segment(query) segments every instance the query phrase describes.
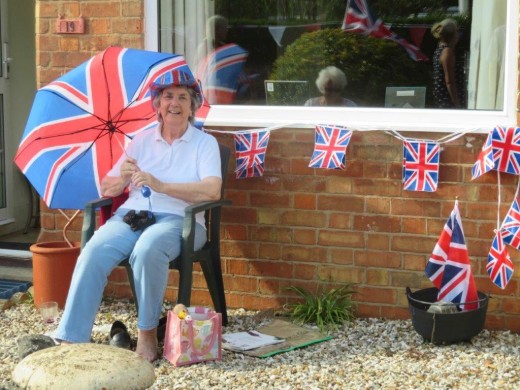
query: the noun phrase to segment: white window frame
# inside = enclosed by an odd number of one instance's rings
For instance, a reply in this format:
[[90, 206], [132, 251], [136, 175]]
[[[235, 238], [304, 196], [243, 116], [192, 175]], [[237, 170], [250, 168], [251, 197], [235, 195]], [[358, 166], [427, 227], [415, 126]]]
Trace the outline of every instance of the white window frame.
[[[470, 131], [486, 133], [496, 125], [509, 126], [517, 126], [518, 59], [519, 33], [519, 5], [517, 0], [508, 0], [507, 12], [506, 50], [504, 87], [505, 93], [503, 110], [492, 111], [488, 110], [463, 110], [364, 108], [363, 107], [347, 108], [325, 107], [321, 108], [299, 107], [227, 105], [213, 105], [205, 122], [205, 127], [267, 127], [280, 126], [310, 128], [321, 123], [344, 125], [354, 130], [395, 130], [410, 131], [451, 132]], [[158, 0], [145, 0], [145, 50], [158, 51]]]

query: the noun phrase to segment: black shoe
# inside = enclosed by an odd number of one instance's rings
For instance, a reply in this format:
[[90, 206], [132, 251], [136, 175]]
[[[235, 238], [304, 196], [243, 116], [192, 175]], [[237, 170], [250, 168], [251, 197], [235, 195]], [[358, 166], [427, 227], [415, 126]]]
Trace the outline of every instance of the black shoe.
[[112, 325], [110, 333], [110, 345], [113, 346], [122, 348], [127, 349], [131, 349], [132, 345], [132, 341], [130, 336], [125, 325], [120, 321], [115, 321]]

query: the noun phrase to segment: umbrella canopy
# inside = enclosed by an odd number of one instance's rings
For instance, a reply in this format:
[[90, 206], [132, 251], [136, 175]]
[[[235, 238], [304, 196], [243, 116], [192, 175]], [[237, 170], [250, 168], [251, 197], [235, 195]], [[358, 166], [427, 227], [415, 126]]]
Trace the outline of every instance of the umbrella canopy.
[[[49, 208], [83, 209], [85, 203], [100, 196], [100, 182], [124, 152], [124, 148], [134, 135], [153, 124], [157, 119], [151, 102], [150, 85], [168, 72], [177, 69], [192, 75], [183, 56], [174, 54], [110, 47], [41, 89], [36, 94], [20, 144], [14, 160]], [[209, 109], [206, 103], [196, 114], [200, 126]]]
[[214, 51], [206, 56], [202, 62], [198, 65], [196, 72], [197, 77], [201, 80], [208, 101], [212, 104], [232, 104], [240, 82], [247, 78], [243, 73], [243, 69], [249, 53], [241, 47], [235, 44], [227, 44], [218, 48]]

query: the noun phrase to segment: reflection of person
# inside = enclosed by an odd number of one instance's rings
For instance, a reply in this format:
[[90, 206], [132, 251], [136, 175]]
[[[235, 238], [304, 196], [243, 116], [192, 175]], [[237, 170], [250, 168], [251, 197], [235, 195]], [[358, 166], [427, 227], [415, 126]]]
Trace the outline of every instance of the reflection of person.
[[341, 96], [347, 84], [347, 79], [345, 73], [335, 66], [328, 66], [320, 71], [316, 80], [316, 85], [318, 89], [322, 94], [322, 96], [309, 99], [305, 102], [304, 106], [339, 106], [354, 107], [357, 105], [352, 101]]
[[219, 15], [214, 15], [207, 20], [206, 27], [206, 38], [201, 43], [198, 48], [198, 59], [196, 69], [196, 76], [201, 82], [204, 88], [207, 101], [211, 104], [231, 104], [234, 102], [238, 89], [247, 85], [249, 81], [247, 76], [242, 72], [249, 53], [241, 47], [233, 43], [225, 43], [228, 27], [227, 19]]
[[[221, 186], [220, 156], [217, 139], [193, 127], [194, 114], [202, 102], [202, 95], [198, 83], [184, 72], [172, 71], [161, 78], [161, 82], [152, 84], [151, 92], [158, 119], [157, 125], [136, 135], [127, 148], [126, 152], [102, 181], [101, 188], [104, 196], [117, 196], [130, 186], [129, 198], [104, 225], [100, 227], [81, 252], [73, 276], [64, 312], [55, 337], [63, 342], [88, 342], [96, 315], [109, 274], [122, 260], [128, 257], [133, 270], [138, 304], [138, 337], [136, 352], [151, 362], [157, 357], [157, 328], [168, 278], [169, 262], [180, 254], [184, 212], [185, 207], [195, 202], [220, 199]], [[132, 210], [149, 210], [150, 202], [140, 193], [144, 185], [151, 189], [151, 204], [156, 221], [144, 230], [133, 231], [123, 217]], [[203, 214], [198, 214], [196, 220], [195, 248], [201, 248], [206, 239]]]
[[459, 40], [458, 27], [456, 21], [448, 18], [434, 25], [431, 30], [432, 34], [439, 42], [433, 56], [433, 93], [436, 107], [441, 108], [460, 108], [464, 102], [464, 69], [461, 63], [456, 61], [456, 56], [455, 47]]
[[222, 16], [218, 15], [214, 15], [209, 18], [206, 22], [206, 36], [204, 40], [200, 43], [197, 49], [197, 58], [196, 62], [198, 63], [202, 60], [209, 54], [216, 50], [218, 48], [226, 44], [226, 39], [228, 31], [228, 22], [226, 18]]

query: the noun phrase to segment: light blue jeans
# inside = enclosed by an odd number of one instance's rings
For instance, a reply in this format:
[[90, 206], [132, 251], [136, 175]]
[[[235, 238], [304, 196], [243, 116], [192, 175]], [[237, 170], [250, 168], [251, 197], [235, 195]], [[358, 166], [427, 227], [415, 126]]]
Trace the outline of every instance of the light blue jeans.
[[[129, 210], [118, 210], [114, 216], [98, 229], [82, 250], [74, 270], [64, 311], [54, 338], [71, 342], [89, 342], [94, 322], [110, 272], [124, 259], [128, 258], [133, 270], [138, 306], [138, 328], [142, 330], [154, 329], [158, 324], [167, 283], [169, 262], [180, 254], [183, 223], [183, 217], [169, 214], [156, 214], [156, 223], [143, 231], [132, 231], [122, 218]], [[195, 237], [195, 249], [201, 248], [206, 241], [205, 229], [197, 223]]]

